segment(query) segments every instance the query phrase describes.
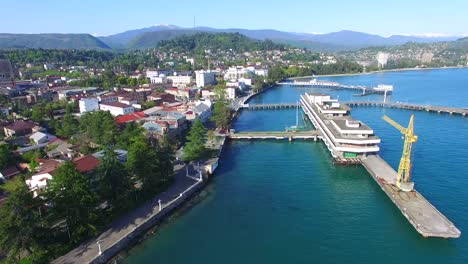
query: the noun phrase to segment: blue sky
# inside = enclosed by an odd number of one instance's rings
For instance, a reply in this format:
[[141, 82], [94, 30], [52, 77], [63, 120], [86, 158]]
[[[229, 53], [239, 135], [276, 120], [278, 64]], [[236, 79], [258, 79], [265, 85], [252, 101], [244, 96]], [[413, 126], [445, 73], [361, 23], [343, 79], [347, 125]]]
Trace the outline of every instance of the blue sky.
[[101, 35], [107, 35], [158, 24], [172, 24], [185, 27], [192, 27], [194, 15], [198, 26], [206, 26], [220, 28], [274, 29], [287, 31], [327, 33], [346, 29], [382, 35], [401, 34], [434, 34], [457, 35], [468, 34], [468, 0], [448, 0], [444, 1], [426, 0], [389, 0], [385, 1], [359, 0], [346, 1], [330, 0], [320, 1], [308, 0], [236, 0], [232, 1], [194, 0], [141, 0], [135, 1], [113, 0], [36, 0], [10, 1], [4, 0], [2, 4], [2, 22], [0, 26], [0, 33], [87, 33]]

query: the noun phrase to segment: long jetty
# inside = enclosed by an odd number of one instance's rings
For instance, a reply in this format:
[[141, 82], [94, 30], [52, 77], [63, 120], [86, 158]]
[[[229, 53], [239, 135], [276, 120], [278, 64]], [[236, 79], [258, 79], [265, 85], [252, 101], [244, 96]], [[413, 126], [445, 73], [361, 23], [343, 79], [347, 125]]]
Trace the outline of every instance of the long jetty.
[[271, 139], [282, 140], [287, 139], [290, 141], [297, 139], [305, 139], [303, 140], [311, 139], [317, 141], [321, 136], [318, 130], [311, 130], [307, 131], [269, 131], [261, 132], [263, 131], [247, 132], [242, 132], [232, 133], [227, 136], [231, 139], [240, 140], [264, 140]]
[[[362, 92], [362, 95], [377, 94], [384, 94], [385, 90], [382, 90], [365, 86], [359, 85], [348, 85], [332, 82], [320, 81], [316, 82], [300, 81], [295, 81], [293, 82], [278, 82], [277, 85], [287, 85], [295, 87], [312, 88], [324, 88], [336, 90], [351, 90], [358, 91]], [[389, 93], [392, 91], [386, 91]]]
[[351, 101], [347, 102], [342, 102], [350, 107], [382, 107], [395, 108], [413, 110], [418, 111], [422, 111], [439, 113], [456, 114], [464, 116], [468, 116], [468, 109], [464, 108], [458, 108], [442, 106], [436, 106], [416, 104], [407, 103], [399, 102], [392, 102], [370, 101]]
[[[468, 108], [460, 108], [441, 106], [436, 106], [417, 104], [398, 102], [367, 101], [350, 101], [346, 102], [341, 102], [350, 107], [382, 107], [389, 108], [404, 109], [418, 111], [423, 111], [435, 113], [444, 113], [454, 115], [468, 116]], [[301, 105], [300, 104], [292, 103], [281, 103], [277, 104], [244, 104], [239, 107], [241, 108], [251, 110], [286, 109], [295, 108]]]

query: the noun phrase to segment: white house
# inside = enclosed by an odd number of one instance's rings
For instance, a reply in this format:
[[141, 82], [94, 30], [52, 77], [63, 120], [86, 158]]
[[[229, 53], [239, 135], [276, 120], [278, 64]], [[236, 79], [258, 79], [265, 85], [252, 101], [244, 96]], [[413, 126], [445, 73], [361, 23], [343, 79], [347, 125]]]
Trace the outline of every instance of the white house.
[[165, 75], [161, 74], [161, 75], [153, 77], [149, 77], [151, 84], [163, 84], [167, 83], [167, 77]]
[[134, 112], [134, 107], [123, 103], [117, 102], [110, 102], [108, 103], [102, 103], [98, 106], [100, 106], [100, 110], [105, 111], [109, 111], [113, 116], [117, 116], [122, 115], [129, 114]]
[[96, 98], [83, 98], [79, 100], [79, 105], [80, 113], [95, 111], [99, 110], [99, 100]]
[[215, 84], [216, 83], [215, 72], [209, 71], [205, 71], [201, 70], [203, 71], [196, 71], [196, 83], [197, 87], [204, 87], [211, 84]]
[[28, 138], [36, 144], [40, 144], [48, 142], [53, 140], [56, 139], [56, 136], [49, 134], [48, 134], [41, 132], [36, 132]]
[[168, 76], [172, 71], [168, 69], [162, 69], [158, 68], [154, 69], [155, 68], [150, 68], [146, 70], [146, 77], [152, 79], [150, 78], [160, 77], [158, 76], [163, 75]]
[[191, 84], [193, 80], [192, 81], [192, 76], [186, 75], [174, 75], [172, 76], [168, 76], [167, 79], [171, 81], [173, 85], [178, 87], [181, 86], [185, 86]]
[[52, 180], [53, 176], [51, 174], [47, 172], [47, 173], [33, 175], [30, 179], [26, 180], [26, 183], [29, 188], [33, 193], [33, 197], [37, 197], [40, 192], [47, 187], [47, 182], [51, 180]]

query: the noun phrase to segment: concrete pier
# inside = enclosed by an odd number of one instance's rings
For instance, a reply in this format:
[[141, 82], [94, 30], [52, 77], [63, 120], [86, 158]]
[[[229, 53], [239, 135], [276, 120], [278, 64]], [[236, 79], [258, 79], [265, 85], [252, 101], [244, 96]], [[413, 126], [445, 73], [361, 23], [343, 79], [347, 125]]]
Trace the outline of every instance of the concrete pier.
[[370, 155], [362, 159], [362, 163], [373, 178], [401, 212], [420, 234], [426, 237], [456, 238], [460, 237], [461, 233], [448, 219], [431, 204], [415, 189], [410, 192], [405, 192], [399, 191], [395, 185], [397, 177], [397, 172], [378, 155]]
[[316, 130], [312, 130], [308, 131], [303, 131], [289, 132], [285, 131], [251, 132], [243, 132], [233, 133], [228, 136], [230, 139], [241, 140], [261, 139], [263, 140], [270, 139], [274, 139], [279, 140], [288, 139], [289, 141], [297, 139], [305, 139], [303, 140], [311, 139], [317, 142], [317, 138], [320, 138], [320, 133]]

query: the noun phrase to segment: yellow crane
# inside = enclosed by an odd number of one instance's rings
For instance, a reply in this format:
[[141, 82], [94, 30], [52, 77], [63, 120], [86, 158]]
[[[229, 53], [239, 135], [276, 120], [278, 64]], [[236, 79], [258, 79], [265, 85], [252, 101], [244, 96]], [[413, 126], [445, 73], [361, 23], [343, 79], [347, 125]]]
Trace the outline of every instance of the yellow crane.
[[399, 189], [405, 191], [412, 191], [414, 184], [410, 182], [411, 170], [411, 158], [412, 144], [416, 142], [418, 138], [414, 133], [414, 115], [411, 115], [408, 127], [405, 128], [387, 116], [386, 115], [382, 118], [386, 121], [391, 125], [400, 131], [403, 136], [404, 142], [403, 153], [399, 165], [396, 184]]

